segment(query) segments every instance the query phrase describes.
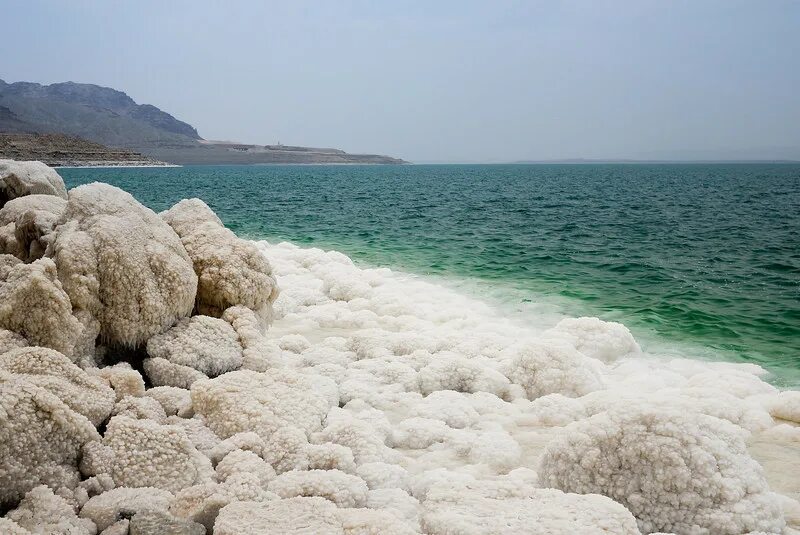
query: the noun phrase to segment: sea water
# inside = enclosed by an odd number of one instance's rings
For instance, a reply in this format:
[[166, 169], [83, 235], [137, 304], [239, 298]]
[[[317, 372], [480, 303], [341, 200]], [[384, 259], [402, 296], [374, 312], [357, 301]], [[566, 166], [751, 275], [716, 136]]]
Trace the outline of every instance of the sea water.
[[606, 165], [422, 165], [400, 166], [197, 166], [174, 168], [58, 169], [69, 187], [100, 180], [121, 187], [158, 212], [186, 197], [199, 197], [209, 204], [232, 230], [245, 237], [339, 250], [363, 265], [385, 266], [415, 274], [477, 297], [518, 320], [547, 328], [561, 315], [592, 316], [624, 323], [647, 351], [700, 358], [755, 362], [771, 371], [773, 384], [800, 386], [800, 164], [612, 164]]

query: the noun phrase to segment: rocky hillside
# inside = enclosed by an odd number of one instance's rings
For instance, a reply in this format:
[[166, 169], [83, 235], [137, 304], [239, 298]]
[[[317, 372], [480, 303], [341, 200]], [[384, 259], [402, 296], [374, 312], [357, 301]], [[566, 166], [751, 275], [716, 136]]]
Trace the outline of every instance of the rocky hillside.
[[164, 163], [127, 149], [110, 148], [100, 144], [61, 134], [28, 134], [0, 133], [0, 159], [22, 160], [26, 161], [37, 160], [54, 167], [82, 166], [142, 166], [165, 165]]
[[7, 83], [0, 79], [0, 133], [58, 133], [77, 137], [111, 147], [129, 149], [154, 158], [177, 164], [242, 164], [265, 163], [404, 163], [398, 159], [377, 155], [354, 155], [335, 150], [300, 147], [273, 149], [269, 146], [208, 142], [204, 142], [194, 127], [149, 104], [138, 104], [124, 92], [91, 84], [68, 82], [45, 85], [27, 82]]

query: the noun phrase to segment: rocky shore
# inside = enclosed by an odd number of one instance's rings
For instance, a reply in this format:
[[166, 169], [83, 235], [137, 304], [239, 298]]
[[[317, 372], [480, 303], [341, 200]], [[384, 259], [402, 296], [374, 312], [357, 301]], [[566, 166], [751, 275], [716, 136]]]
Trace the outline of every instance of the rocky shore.
[[79, 138], [60, 134], [0, 133], [0, 159], [9, 159], [21, 161], [39, 161], [53, 167], [117, 167], [164, 166], [171, 165], [127, 149], [113, 148]]
[[360, 269], [342, 254], [239, 239], [200, 198], [184, 200], [158, 215], [115, 186], [95, 182], [67, 191], [58, 173], [42, 163], [1, 160], [0, 177], [0, 534], [131, 535], [385, 534], [392, 535], [564, 534], [789, 535], [798, 533], [800, 512], [791, 465], [800, 444], [800, 392], [782, 392], [761, 380], [758, 366], [647, 359], [625, 326], [592, 318], [567, 318], [545, 332], [532, 335], [466, 297], [385, 269]]

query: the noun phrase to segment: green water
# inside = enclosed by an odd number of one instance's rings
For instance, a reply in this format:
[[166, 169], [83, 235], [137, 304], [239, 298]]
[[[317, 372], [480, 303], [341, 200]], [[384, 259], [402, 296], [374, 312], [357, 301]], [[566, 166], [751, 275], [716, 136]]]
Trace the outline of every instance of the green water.
[[676, 165], [503, 165], [367, 166], [225, 166], [123, 169], [60, 169], [69, 187], [101, 179], [124, 188], [157, 212], [183, 198], [196, 196], [205, 200], [233, 230], [248, 237], [285, 240], [339, 250], [360, 261], [428, 275], [467, 278], [510, 289], [507, 299], [521, 301], [549, 298], [558, 301], [567, 313], [595, 315], [627, 324], [638, 337], [684, 346], [729, 358], [760, 363], [776, 372], [778, 384], [796, 384], [800, 373], [800, 164], [748, 164]]

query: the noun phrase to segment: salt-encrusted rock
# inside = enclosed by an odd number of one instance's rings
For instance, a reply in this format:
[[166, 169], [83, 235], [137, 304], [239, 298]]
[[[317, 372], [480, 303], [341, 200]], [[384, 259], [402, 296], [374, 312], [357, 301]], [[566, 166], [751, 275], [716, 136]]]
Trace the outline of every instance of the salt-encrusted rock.
[[427, 493], [422, 520], [423, 532], [432, 535], [476, 535], [513, 533], [522, 535], [581, 534], [592, 534], [611, 533], [621, 535], [640, 535], [635, 519], [623, 506], [603, 496], [568, 494], [553, 489], [538, 489], [519, 483], [494, 481], [481, 481], [468, 484], [441, 483], [433, 486]]
[[169, 416], [166, 421], [167, 424], [182, 428], [196, 449], [205, 456], [210, 458], [211, 453], [220, 444], [221, 440], [213, 431], [206, 426], [204, 420], [200, 417], [181, 417], [177, 416]]
[[113, 489], [91, 498], [83, 507], [79, 513], [82, 518], [91, 519], [99, 530], [104, 530], [113, 524], [124, 518], [130, 519], [136, 514], [148, 511], [167, 511], [173, 496], [170, 492], [157, 488], [148, 487], [138, 488], [127, 488], [123, 487]]
[[272, 369], [262, 373], [242, 370], [228, 373], [217, 378], [197, 381], [191, 386], [191, 394], [194, 411], [205, 418], [207, 425], [223, 440], [239, 432], [253, 431], [266, 440], [277, 430], [283, 427], [294, 426], [308, 433], [318, 430], [331, 405], [329, 400], [315, 389], [314, 380], [308, 376], [288, 369]]
[[177, 364], [163, 358], [148, 358], [143, 361], [143, 366], [150, 383], [156, 386], [172, 386], [180, 388], [189, 389], [195, 382], [208, 377], [201, 372], [191, 367]]
[[287, 425], [276, 430], [265, 443], [262, 452], [262, 456], [279, 474], [292, 470], [307, 470], [309, 466], [309, 460], [307, 454], [307, 449], [309, 445], [307, 435], [304, 430]]
[[480, 415], [470, 403], [467, 397], [460, 393], [450, 390], [435, 391], [422, 400], [412, 411], [410, 415], [416, 417], [425, 418], [444, 421], [448, 426], [457, 429], [467, 428], [480, 421]]
[[439, 420], [415, 417], [403, 420], [397, 425], [392, 438], [392, 443], [395, 448], [416, 449], [425, 449], [434, 444], [446, 441], [452, 436], [454, 430], [445, 423]]
[[0, 355], [12, 349], [29, 346], [29, 344], [25, 338], [14, 332], [4, 329], [0, 329]]
[[72, 304], [57, 277], [56, 266], [51, 259], [43, 258], [30, 264], [23, 264], [20, 260], [9, 261], [10, 256], [0, 255], [4, 257], [4, 268], [0, 270], [0, 327], [17, 333], [25, 338], [31, 344], [54, 349], [75, 360], [75, 348], [83, 334], [81, 324], [72, 314]]
[[192, 311], [197, 283], [191, 261], [174, 231], [153, 212], [136, 201], [130, 194], [107, 184], [95, 183], [74, 188], [70, 193], [66, 209], [59, 222], [47, 254], [53, 257], [58, 267], [58, 275], [78, 317], [90, 332], [97, 333], [108, 345], [137, 346], [165, 330]]
[[217, 465], [215, 468], [216, 477], [218, 482], [224, 482], [230, 478], [243, 473], [255, 475], [260, 483], [262, 487], [266, 488], [270, 481], [276, 477], [275, 471], [270, 464], [266, 463], [262, 458], [252, 451], [240, 450], [234, 450], [226, 455]]
[[63, 180], [55, 170], [38, 161], [24, 161], [0, 160], [0, 209], [9, 201], [16, 198], [34, 194], [53, 195], [65, 199], [67, 198], [67, 192]]
[[569, 492], [602, 494], [620, 502], [635, 515], [643, 532], [708, 533], [730, 535], [756, 531], [780, 533], [785, 525], [780, 506], [768, 487], [761, 468], [747, 453], [742, 430], [726, 421], [706, 415], [660, 407], [636, 405], [602, 413], [567, 426], [562, 434], [547, 445], [540, 462], [539, 475], [542, 484]]
[[125, 416], [133, 419], [150, 420], [159, 423], [165, 423], [167, 416], [161, 404], [156, 400], [149, 397], [140, 397], [126, 396], [115, 404], [112, 415], [117, 416]]
[[244, 306], [234, 306], [225, 310], [221, 318], [230, 323], [238, 335], [243, 351], [242, 369], [257, 371], [265, 371], [271, 368], [282, 367], [284, 363], [283, 352], [275, 343], [264, 336], [264, 326], [262, 322], [254, 311]]
[[163, 425], [150, 420], [135, 420], [125, 416], [115, 416], [109, 422], [102, 442], [91, 443], [84, 449], [81, 470], [88, 475], [109, 474], [118, 486], [137, 487], [154, 487], [174, 492], [192, 485], [210, 481], [213, 473], [210, 461], [196, 449], [182, 428], [174, 425]]
[[431, 363], [421, 369], [418, 376], [420, 391], [424, 396], [436, 391], [449, 390], [469, 393], [480, 392], [488, 392], [503, 398], [509, 390], [509, 380], [501, 373], [482, 363], [453, 354], [442, 354], [432, 359]]
[[368, 489], [366, 483], [358, 477], [336, 470], [310, 470], [308, 471], [291, 471], [283, 473], [270, 482], [268, 489], [282, 498], [289, 498], [301, 496], [317, 496], [325, 498], [342, 507], [363, 507], [366, 503]]
[[116, 396], [116, 402], [127, 396], [139, 397], [145, 395], [145, 388], [144, 381], [140, 373], [132, 368], [130, 364], [126, 362], [122, 362], [111, 366], [100, 368], [91, 368], [86, 371], [105, 380], [114, 391]]
[[189, 520], [180, 519], [166, 512], [160, 511], [142, 511], [135, 514], [130, 520], [129, 535], [206, 535], [206, 530], [204, 526]]
[[339, 444], [327, 443], [321, 444], [308, 444], [305, 448], [305, 456], [308, 461], [308, 469], [312, 470], [316, 469], [321, 470], [339, 470], [349, 473], [355, 473], [356, 467], [354, 454], [350, 448]]
[[40, 347], [25, 347], [12, 350], [0, 355], [0, 369], [24, 378], [28, 382], [50, 391], [69, 407], [87, 418], [96, 426], [100, 425], [110, 414], [114, 406], [115, 393], [101, 379], [90, 375], [76, 365], [61, 353], [51, 349]]
[[383, 435], [369, 422], [353, 416], [351, 412], [344, 412], [334, 419], [329, 417], [325, 428], [312, 436], [313, 442], [318, 443], [328, 442], [348, 447], [352, 452], [356, 464], [390, 461], [394, 458], [395, 453], [385, 445]]
[[250, 451], [261, 457], [263, 454], [265, 446], [263, 439], [255, 433], [251, 432], [242, 432], [234, 435], [218, 443], [211, 451], [209, 457], [215, 465], [230, 453], [237, 450]]
[[580, 317], [578, 318], [564, 318], [553, 328], [544, 333], [545, 337], [551, 336], [563, 339], [570, 342], [576, 349], [585, 355], [606, 362], [611, 362], [631, 353], [638, 353], [642, 351], [627, 327], [620, 323], [603, 321], [595, 317]]
[[178, 493], [171, 506], [170, 512], [179, 518], [199, 523], [205, 526], [209, 532], [215, 529], [215, 524], [219, 510], [231, 503], [238, 502], [262, 502], [280, 499], [277, 495], [264, 489], [258, 476], [241, 472], [233, 475], [221, 483], [209, 483], [197, 485], [184, 489]]
[[232, 306], [243, 305], [257, 312], [265, 322], [270, 322], [272, 311], [271, 306], [278, 293], [276, 282], [272, 274], [272, 268], [264, 255], [250, 242], [241, 239], [225, 227], [213, 211], [201, 199], [190, 199], [181, 201], [168, 210], [161, 213], [161, 217], [176, 231], [191, 258], [198, 277], [197, 306], [200, 313], [220, 317], [224, 310]]
[[0, 503], [13, 503], [34, 487], [43, 484], [53, 488], [73, 488], [78, 484], [79, 476], [77, 465], [81, 450], [85, 443], [101, 439], [96, 429], [87, 418], [69, 407], [58, 397], [45, 388], [35, 385], [20, 375], [0, 371]]
[[99, 534], [101, 535], [129, 535], [130, 520], [126, 518], [123, 518], [108, 527]]
[[3, 533], [5, 535], [32, 535], [32, 533], [26, 529], [23, 528], [14, 522], [6, 518], [0, 518], [0, 533]]
[[63, 487], [57, 491], [68, 500], [72, 506], [78, 509], [82, 508], [91, 497], [98, 495], [115, 488], [114, 480], [109, 476], [104, 474], [99, 476], [91, 477], [80, 482], [76, 488], [70, 490]]
[[182, 416], [187, 415], [191, 410], [191, 399], [189, 390], [176, 387], [166, 386], [161, 386], [148, 389], [145, 393], [146, 396], [154, 399], [160, 403], [167, 416], [177, 415]]
[[152, 337], [147, 341], [147, 352], [150, 357], [163, 359], [173, 364], [189, 367], [208, 377], [215, 377], [224, 373], [238, 369], [242, 364], [242, 349], [237, 333], [229, 323], [223, 320], [206, 316], [196, 316], [189, 318], [184, 318], [166, 332]]
[[52, 236], [53, 229], [66, 208], [66, 200], [52, 195], [30, 195], [9, 201], [0, 210], [0, 253], [11, 254], [24, 261], [29, 262], [42, 257]]
[[602, 387], [602, 381], [594, 363], [601, 364], [586, 357], [574, 349], [567, 346], [556, 345], [527, 344], [520, 347], [513, 348], [510, 352], [510, 359], [506, 367], [505, 374], [514, 383], [522, 386], [530, 400], [549, 394], [557, 393], [570, 397], [579, 397]]
[[235, 502], [224, 507], [219, 513], [214, 529], [214, 535], [262, 535], [266, 533], [278, 535], [302, 535], [306, 534], [325, 535], [345, 535], [337, 507], [327, 500], [314, 497], [304, 497], [259, 503], [251, 502]]
[[396, 488], [406, 491], [410, 490], [409, 479], [409, 475], [406, 469], [398, 465], [379, 462], [367, 463], [358, 466], [356, 474], [367, 483], [370, 490], [381, 489]]
[[[42, 485], [30, 490], [16, 508], [7, 514], [7, 518], [33, 534], [94, 535], [98, 532], [95, 525], [90, 519], [78, 518], [72, 506], [63, 498], [54, 494], [52, 490], [46, 486]], [[0, 523], [0, 533], [7, 534]]]

